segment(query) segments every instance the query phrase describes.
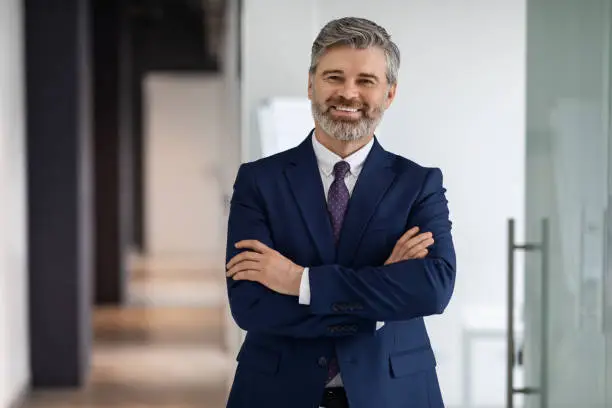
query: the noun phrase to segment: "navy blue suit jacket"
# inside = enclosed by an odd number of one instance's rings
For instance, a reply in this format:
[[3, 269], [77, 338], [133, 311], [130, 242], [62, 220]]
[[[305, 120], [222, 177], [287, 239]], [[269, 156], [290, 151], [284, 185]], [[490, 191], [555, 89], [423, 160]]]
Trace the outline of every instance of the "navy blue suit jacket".
[[[443, 403], [435, 368], [436, 364], [423, 317], [442, 313], [449, 302], [454, 287], [456, 263], [447, 203], [440, 169], [422, 167], [409, 160], [385, 151], [376, 140], [367, 158], [350, 200], [339, 243], [336, 247], [326, 206], [324, 191], [310, 137], [314, 137], [312, 131], [308, 138], [297, 147], [270, 157], [241, 165], [235, 182], [228, 224], [227, 261], [239, 252], [233, 245], [240, 240], [257, 239], [300, 265], [310, 268], [311, 305], [300, 305], [296, 296], [281, 295], [256, 282], [227, 280], [231, 311], [236, 323], [248, 333], [237, 357], [238, 364], [227, 405], [231, 408], [317, 408], [324, 390], [329, 359], [336, 354], [351, 408], [443, 408]], [[432, 231], [435, 241], [426, 258], [383, 266], [400, 236], [412, 226], [419, 226], [422, 232]], [[374, 329], [377, 320], [386, 324], [379, 330]]]

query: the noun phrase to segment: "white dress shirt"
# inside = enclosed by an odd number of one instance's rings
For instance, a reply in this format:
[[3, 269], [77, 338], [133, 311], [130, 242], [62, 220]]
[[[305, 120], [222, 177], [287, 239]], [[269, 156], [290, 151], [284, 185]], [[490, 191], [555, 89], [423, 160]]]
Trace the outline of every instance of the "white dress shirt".
[[[350, 169], [346, 175], [344, 181], [351, 196], [365, 161], [373, 145], [373, 139], [367, 144], [360, 149], [349, 156], [343, 159], [320, 143], [317, 139], [313, 132], [311, 137], [324, 189], [326, 201], [329, 189], [334, 179], [333, 168], [336, 163], [343, 160], [349, 163]], [[311, 294], [309, 280], [309, 269], [305, 268], [301, 281], [299, 295], [299, 303], [303, 305], [310, 305]], [[336, 377], [331, 380], [326, 386], [331, 387], [343, 386], [340, 372]], [[376, 326], [377, 330], [385, 324], [377, 321]]]

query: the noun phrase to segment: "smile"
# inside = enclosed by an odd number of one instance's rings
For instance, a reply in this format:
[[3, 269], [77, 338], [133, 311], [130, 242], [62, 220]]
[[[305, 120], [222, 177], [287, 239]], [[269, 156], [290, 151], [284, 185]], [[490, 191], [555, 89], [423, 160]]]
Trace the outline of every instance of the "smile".
[[358, 120], [362, 118], [363, 113], [360, 109], [344, 106], [332, 106], [330, 110], [330, 114], [337, 119], [344, 120], [348, 120], [352, 121], [354, 120]]
[[360, 109], [348, 107], [342, 106], [332, 106], [333, 109], [338, 111], [347, 112], [358, 112], [359, 110]]

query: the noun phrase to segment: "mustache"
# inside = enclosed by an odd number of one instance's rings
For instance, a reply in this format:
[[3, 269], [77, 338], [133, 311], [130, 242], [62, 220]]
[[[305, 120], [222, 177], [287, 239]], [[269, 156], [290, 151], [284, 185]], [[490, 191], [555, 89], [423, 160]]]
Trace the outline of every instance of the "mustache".
[[340, 97], [338, 98], [328, 99], [327, 104], [328, 108], [334, 106], [343, 106], [356, 109], [362, 109], [366, 110], [369, 106], [367, 104], [363, 103], [356, 99], [349, 99], [344, 98]]

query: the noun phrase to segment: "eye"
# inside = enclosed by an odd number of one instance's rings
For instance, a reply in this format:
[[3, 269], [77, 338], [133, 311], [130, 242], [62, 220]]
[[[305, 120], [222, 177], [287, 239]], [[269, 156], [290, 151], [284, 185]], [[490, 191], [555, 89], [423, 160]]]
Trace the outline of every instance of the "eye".
[[374, 81], [373, 81], [369, 79], [362, 79], [358, 81], [360, 82], [359, 83], [364, 85], [371, 86], [375, 85]]
[[338, 75], [331, 75], [327, 77], [327, 80], [334, 82], [337, 82], [342, 80], [342, 78]]

